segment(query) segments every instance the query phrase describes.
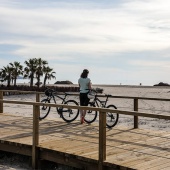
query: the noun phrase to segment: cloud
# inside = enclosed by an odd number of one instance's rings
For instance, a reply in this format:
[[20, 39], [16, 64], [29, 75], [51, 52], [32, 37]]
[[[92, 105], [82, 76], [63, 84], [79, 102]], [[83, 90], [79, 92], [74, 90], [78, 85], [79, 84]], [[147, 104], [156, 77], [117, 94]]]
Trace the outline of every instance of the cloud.
[[130, 61], [129, 63], [136, 66], [145, 67], [153, 67], [158, 68], [159, 66], [159, 70], [161, 68], [169, 68], [170, 70], [169, 66], [170, 64], [170, 60], [169, 62], [165, 61], [156, 61], [146, 60], [148, 61], [140, 60], [133, 60], [135, 61]]
[[[36, 1], [6, 0], [0, 0], [0, 21], [1, 25], [0, 30], [0, 45], [4, 56], [13, 56], [23, 60], [34, 57], [41, 57], [47, 60], [55, 66], [60, 68], [68, 68], [78, 75], [82, 68], [89, 67], [95, 75], [96, 82], [102, 81], [96, 77], [99, 71], [105, 82], [114, 82], [109, 78], [115, 71], [114, 80], [118, 75], [122, 75], [122, 79], [127, 77], [127, 70], [129, 70], [131, 75], [135, 75], [134, 70], [140, 67], [141, 69], [151, 67], [154, 69], [157, 67], [165, 67], [166, 63], [169, 63], [170, 35], [170, 12], [168, 8], [170, 5], [170, 1], [166, 0], [129, 0], [123, 1], [113, 0], [100, 1], [102, 0], [86, 1], [72, 0], [56, 1], [48, 0], [50, 1], [40, 0]], [[65, 70], [61, 76], [68, 77]], [[5, 50], [8, 46], [9, 51]], [[150, 58], [148, 62], [145, 61]], [[142, 76], [144, 72], [139, 75]], [[0, 57], [2, 57], [2, 51]], [[110, 75], [107, 77], [104, 75]]]
[[[18, 35], [22, 35], [23, 38], [20, 37], [18, 43], [29, 47], [36, 44], [43, 48], [43, 45], [52, 44], [58, 45], [60, 50], [67, 50], [74, 49], [85, 50], [90, 52], [103, 51], [112, 51], [112, 52], [133, 50], [136, 51], [149, 50], [153, 50], [157, 48], [161, 49], [170, 46], [167, 44], [163, 44], [162, 41], [167, 41], [169, 37], [167, 37], [161, 32], [157, 31], [157, 34], [151, 33], [153, 30], [150, 21], [153, 17], [144, 21], [147, 15], [133, 15], [132, 11], [128, 11], [134, 9], [129, 5], [123, 5], [116, 9], [109, 9], [105, 8], [93, 9], [69, 9], [65, 8], [57, 9], [48, 7], [44, 8], [34, 9], [19, 9], [1, 8], [0, 10], [5, 19], [1, 19], [1, 21], [6, 23], [6, 27], [4, 29], [6, 32], [15, 33], [16, 37], [9, 41], [14, 43], [18, 39]], [[134, 6], [141, 5], [141, 2], [136, 4], [136, 5], [134, 1]], [[25, 36], [27, 39], [30, 35], [30, 39], [27, 41], [24, 40]], [[147, 21], [148, 27], [144, 26]], [[4, 39], [3, 42], [8, 43]], [[49, 40], [46, 44], [45, 40]], [[146, 1], [143, 5], [145, 6]], [[128, 2], [131, 4], [133, 2]]]

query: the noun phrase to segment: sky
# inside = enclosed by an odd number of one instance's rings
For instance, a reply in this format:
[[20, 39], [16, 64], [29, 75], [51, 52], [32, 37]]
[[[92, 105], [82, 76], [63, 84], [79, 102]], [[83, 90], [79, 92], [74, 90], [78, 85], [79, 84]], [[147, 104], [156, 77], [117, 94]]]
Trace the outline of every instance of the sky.
[[84, 69], [88, 69], [92, 84], [131, 85], [153, 85], [161, 82], [170, 83], [170, 9], [170, 0], [35, 0], [0, 0], [0, 68], [7, 65], [11, 62], [17, 61], [23, 65], [26, 60], [33, 58], [41, 58], [48, 61], [50, 67], [52, 67], [56, 73], [56, 81], [68, 80], [76, 84], [80, 75]]

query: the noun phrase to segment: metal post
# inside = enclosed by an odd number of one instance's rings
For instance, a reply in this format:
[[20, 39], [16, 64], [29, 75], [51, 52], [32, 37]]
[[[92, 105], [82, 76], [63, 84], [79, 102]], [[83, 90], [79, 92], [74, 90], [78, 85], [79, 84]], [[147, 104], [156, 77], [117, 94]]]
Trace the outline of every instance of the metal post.
[[106, 159], [106, 112], [99, 112], [99, 168], [97, 169], [102, 170], [103, 170], [103, 161], [107, 160]]
[[[135, 98], [134, 101], [134, 111], [138, 111], [138, 99]], [[138, 116], [134, 116], [134, 128], [138, 128]]]

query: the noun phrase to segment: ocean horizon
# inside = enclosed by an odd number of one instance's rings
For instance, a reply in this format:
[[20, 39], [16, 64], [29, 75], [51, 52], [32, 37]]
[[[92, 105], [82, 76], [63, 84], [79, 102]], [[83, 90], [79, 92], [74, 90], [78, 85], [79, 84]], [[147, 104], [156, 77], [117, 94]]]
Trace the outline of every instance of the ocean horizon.
[[[93, 83], [92, 81], [92, 86], [109, 86], [107, 87], [112, 86], [132, 86], [136, 87], [134, 86], [147, 87], [152, 87], [156, 84], [158, 84], [161, 82], [152, 83], [154, 84], [149, 83], [149, 84], [142, 83], [138, 83], [126, 82], [126, 81], [123, 83], [119, 83], [115, 81], [116, 82], [112, 84], [98, 83]], [[16, 85], [25, 85], [30, 83], [30, 79], [17, 79], [16, 83], [18, 84]], [[47, 87], [49, 85], [64, 85], [62, 84], [54, 84], [55, 82], [60, 81], [67, 81], [65, 80], [51, 80], [49, 81], [46, 82]], [[70, 85], [68, 86], [74, 85], [78, 85], [78, 83], [73, 82], [73, 84], [63, 84], [66, 85]], [[35, 78], [33, 84], [34, 84], [34, 86], [37, 81]], [[5, 84], [4, 85], [8, 83], [6, 82], [1, 82], [1, 84]], [[42, 80], [39, 81], [43, 83], [43, 78]], [[12, 83], [11, 84], [12, 86]]]

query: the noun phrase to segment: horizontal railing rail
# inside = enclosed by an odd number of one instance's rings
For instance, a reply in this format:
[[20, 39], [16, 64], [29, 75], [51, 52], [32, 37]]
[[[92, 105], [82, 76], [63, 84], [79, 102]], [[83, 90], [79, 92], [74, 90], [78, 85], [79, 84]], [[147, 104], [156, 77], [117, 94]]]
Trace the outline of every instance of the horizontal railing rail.
[[154, 118], [170, 120], [170, 116], [165, 115], [161, 114], [157, 115], [155, 114], [151, 114], [143, 112], [133, 111], [127, 111], [115, 109], [111, 109], [98, 107], [80, 106], [71, 105], [57, 104], [49, 103], [33, 102], [28, 101], [12, 100], [0, 99], [0, 103], [3, 103], [18, 104], [31, 105], [36, 106], [40, 106], [57, 107], [69, 108], [74, 109], [85, 110], [89, 109], [93, 111], [106, 112], [116, 113], [121, 114], [134, 116], [138, 116]]
[[[130, 99], [136, 99], [147, 100], [151, 100], [166, 101], [170, 101], [170, 99], [166, 98], [160, 98], [144, 97], [139, 97], [133, 96], [135, 97], [131, 96], [118, 96], [110, 95], [109, 98], [115, 98]], [[0, 90], [0, 92], [13, 92], [13, 93], [17, 92], [23, 94], [21, 93], [40, 94], [44, 94], [44, 92], [30, 91], [26, 91], [10, 90]], [[69, 95], [77, 96], [80, 94], [77, 92], [69, 92], [68, 91]], [[106, 97], [106, 96], [101, 94], [97, 94], [97, 97]], [[65, 93], [63, 92], [57, 92], [57, 94], [61, 94], [61, 95]]]

